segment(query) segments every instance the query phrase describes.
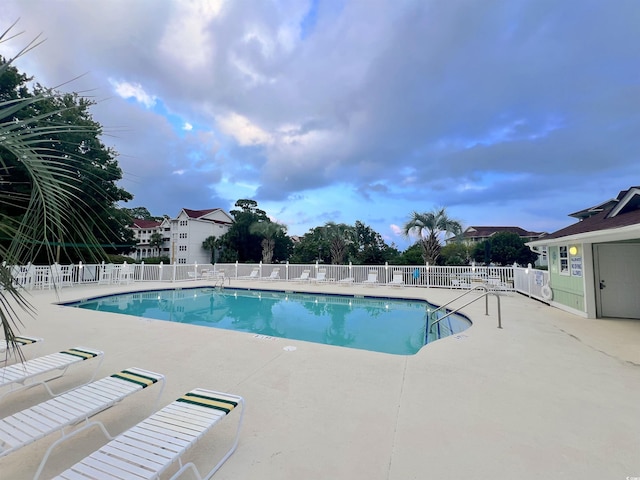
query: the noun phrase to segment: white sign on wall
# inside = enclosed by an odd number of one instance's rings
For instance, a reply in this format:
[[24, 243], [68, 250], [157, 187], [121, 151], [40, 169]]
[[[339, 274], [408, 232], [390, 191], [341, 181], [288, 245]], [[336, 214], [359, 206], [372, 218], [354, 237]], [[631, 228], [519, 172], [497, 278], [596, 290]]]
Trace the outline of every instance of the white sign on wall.
[[582, 257], [580, 256], [573, 256], [575, 257], [570, 257], [570, 265], [571, 275], [574, 276], [578, 277], [582, 277]]

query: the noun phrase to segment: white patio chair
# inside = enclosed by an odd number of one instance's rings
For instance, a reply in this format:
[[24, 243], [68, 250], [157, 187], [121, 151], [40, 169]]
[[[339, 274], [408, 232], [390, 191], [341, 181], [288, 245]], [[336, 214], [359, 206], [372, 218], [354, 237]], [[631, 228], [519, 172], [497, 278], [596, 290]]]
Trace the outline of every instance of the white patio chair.
[[36, 358], [0, 368], [0, 399], [10, 394], [39, 385], [43, 385], [51, 396], [57, 395], [49, 387], [48, 382], [64, 376], [71, 366], [87, 360], [98, 358], [97, 365], [89, 382], [92, 381], [103, 360], [104, 352], [84, 347], [75, 347], [70, 349]]
[[[180, 468], [170, 479], [175, 479], [182, 476], [186, 471], [191, 471], [197, 479], [210, 479], [233, 453], [237, 447], [244, 414], [244, 399], [240, 396], [203, 389], [195, 389], [178, 399], [120, 435], [98, 450], [59, 475], [54, 479], [65, 480], [73, 479], [116, 478], [126, 479], [141, 478], [159, 478], [176, 460]], [[239, 405], [241, 410], [233, 444], [211, 470], [203, 476], [193, 462], [183, 463], [183, 456], [221, 420]]]
[[364, 280], [362, 283], [366, 285], [372, 286], [378, 283], [377, 276], [377, 271], [373, 270], [370, 270], [368, 276], [367, 280]]
[[301, 274], [300, 277], [293, 279], [294, 281], [301, 282], [308, 282], [310, 279], [310, 270], [306, 269], [308, 270], [304, 270]]
[[118, 284], [130, 284], [133, 279], [133, 275], [132, 266], [125, 262], [124, 262], [119, 271], [118, 276]]
[[265, 277], [265, 280], [278, 280], [280, 279], [279, 274], [279, 267], [275, 267], [272, 271], [269, 277]]
[[250, 275], [246, 276], [241, 276], [237, 278], [239, 279], [259, 279], [259, 268], [257, 267], [251, 271]]
[[73, 286], [72, 266], [64, 266], [54, 263], [51, 267], [51, 274], [52, 276], [51, 281], [55, 288], [59, 288], [65, 286]]
[[[137, 368], [130, 368], [75, 389], [4, 418], [0, 420], [0, 458], [53, 433], [60, 433], [61, 437], [49, 446], [34, 477], [39, 477], [53, 449], [77, 434], [98, 425], [105, 435], [110, 436], [101, 422], [88, 420], [93, 416], [115, 405], [131, 395], [158, 382], [162, 383], [158, 399], [164, 388], [164, 375]], [[67, 429], [82, 422], [86, 422], [83, 426], [74, 430], [69, 433]]]
[[[24, 359], [20, 355], [9, 343], [5, 338], [5, 342], [0, 342], [0, 365], [8, 365], [15, 362], [19, 358]], [[15, 336], [14, 340], [21, 350], [22, 354], [22, 348], [36, 344], [40, 344], [44, 341], [41, 337], [19, 336]]]
[[404, 285], [403, 273], [400, 271], [397, 271], [393, 272], [393, 278], [389, 283], [389, 285], [397, 287], [403, 287]]
[[319, 269], [315, 280], [318, 283], [327, 281], [326, 280], [326, 269]]
[[104, 264], [100, 266], [98, 284], [112, 284], [114, 277], [114, 264]]

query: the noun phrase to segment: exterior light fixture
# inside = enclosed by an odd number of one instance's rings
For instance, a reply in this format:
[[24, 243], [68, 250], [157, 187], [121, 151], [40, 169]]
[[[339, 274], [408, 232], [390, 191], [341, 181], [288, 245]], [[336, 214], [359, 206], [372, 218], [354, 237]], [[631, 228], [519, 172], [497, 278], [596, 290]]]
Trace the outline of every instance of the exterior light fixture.
[[569, 253], [573, 256], [575, 256], [578, 252], [578, 247], [576, 246], [570, 246], [569, 251]]

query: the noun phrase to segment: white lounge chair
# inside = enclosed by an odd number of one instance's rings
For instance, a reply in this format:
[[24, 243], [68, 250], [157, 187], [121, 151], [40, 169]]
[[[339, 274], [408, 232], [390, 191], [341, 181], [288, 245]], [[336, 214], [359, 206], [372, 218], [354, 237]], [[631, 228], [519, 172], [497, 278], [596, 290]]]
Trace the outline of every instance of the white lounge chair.
[[347, 277], [338, 281], [339, 284], [346, 286], [351, 285], [354, 283], [355, 279], [352, 277]]
[[35, 267], [29, 263], [28, 265], [22, 266], [14, 266], [12, 269], [12, 275], [16, 286], [26, 289], [30, 289], [33, 287], [35, 271]]
[[310, 279], [310, 270], [304, 270], [300, 276], [300, 277], [293, 279], [294, 281], [303, 282], [308, 282]]
[[269, 277], [265, 277], [266, 280], [278, 280], [280, 279], [279, 274], [279, 267], [275, 267], [272, 271]]
[[[20, 357], [19, 352], [15, 351], [6, 339], [4, 342], [0, 342], [0, 365], [7, 365], [19, 358], [23, 358], [25, 357]], [[17, 336], [13, 339], [20, 349], [30, 345], [42, 343], [44, 340], [38, 337], [22, 336]]]
[[246, 276], [241, 276], [237, 278], [239, 279], [259, 279], [259, 268], [256, 267], [251, 271], [250, 275]]
[[[135, 479], [144, 479], [159, 478], [175, 461], [179, 463], [180, 468], [170, 479], [178, 478], [189, 469], [199, 479], [208, 479], [218, 470], [237, 448], [240, 430], [244, 414], [244, 401], [242, 397], [225, 393], [202, 389], [195, 389], [170, 404], [137, 425], [126, 431], [104, 446], [55, 478], [61, 480], [74, 480], [102, 478]], [[239, 405], [241, 409], [234, 441], [231, 447], [208, 473], [202, 475], [193, 462], [183, 464], [181, 457], [233, 409]]]
[[130, 284], [133, 279], [133, 274], [132, 267], [125, 261], [119, 270], [118, 275], [118, 284]]
[[315, 280], [316, 283], [326, 282], [327, 281], [326, 276], [326, 269], [319, 269]]
[[400, 287], [404, 286], [403, 272], [399, 271], [395, 271], [394, 273], [393, 271], [393, 278], [389, 283], [389, 285], [394, 286]]
[[[158, 399], [164, 388], [164, 375], [137, 368], [130, 368], [75, 389], [4, 418], [0, 420], [0, 458], [53, 433], [61, 433], [61, 438], [51, 444], [44, 456], [34, 479], [39, 477], [52, 450], [62, 442], [96, 425], [100, 426], [102, 431], [109, 435], [101, 422], [89, 421], [91, 417], [113, 406], [133, 394], [157, 382], [163, 382]], [[83, 426], [68, 433], [67, 428], [85, 422]]]
[[368, 276], [367, 280], [365, 280], [361, 283], [368, 285], [373, 285], [378, 283], [377, 276], [377, 271], [373, 270], [370, 270]]
[[60, 288], [64, 286], [73, 286], [73, 281], [72, 266], [64, 266], [54, 263], [51, 267], [51, 282], [55, 288]]
[[104, 264], [100, 266], [98, 284], [111, 284], [113, 281], [113, 277], [114, 265], [110, 264]]
[[103, 351], [81, 347], [75, 347], [67, 350], [32, 359], [24, 362], [0, 368], [0, 399], [12, 393], [39, 385], [43, 385], [51, 396], [57, 395], [49, 387], [48, 382], [63, 376], [71, 366], [90, 359], [99, 358], [93, 374], [89, 382], [92, 381], [103, 360]]

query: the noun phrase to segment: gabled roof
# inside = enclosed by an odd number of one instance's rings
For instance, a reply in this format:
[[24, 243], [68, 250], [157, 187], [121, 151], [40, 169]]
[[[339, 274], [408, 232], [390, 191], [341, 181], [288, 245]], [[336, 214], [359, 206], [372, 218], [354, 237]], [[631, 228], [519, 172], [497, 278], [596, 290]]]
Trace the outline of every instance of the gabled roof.
[[204, 216], [217, 210], [221, 210], [218, 208], [209, 209], [203, 210], [194, 210], [183, 208], [182, 210], [186, 213], [188, 217], [196, 219], [200, 218]]
[[542, 233], [536, 232], [531, 232], [515, 226], [469, 226], [463, 233], [464, 237], [478, 237], [487, 238], [499, 233], [505, 232], [514, 233], [522, 237], [537, 237], [542, 235]]
[[[576, 216], [582, 220], [559, 230], [548, 235], [542, 241], [530, 242], [534, 244], [539, 244], [544, 241], [579, 235], [585, 235], [594, 232], [604, 232], [637, 225], [640, 231], [640, 187], [632, 187], [627, 190], [621, 191], [615, 199], [576, 213], [585, 212], [590, 212], [590, 215], [581, 217], [574, 214], [570, 216]], [[637, 238], [640, 238], [640, 233], [639, 233]]]
[[137, 228], [144, 229], [155, 228], [161, 225], [161, 222], [160, 222], [153, 220], [138, 219], [134, 219], [133, 221], [132, 228]]
[[[183, 212], [191, 219], [205, 221], [222, 224], [229, 224], [233, 223], [233, 218], [227, 213], [223, 210], [219, 208], [215, 208], [202, 210], [193, 210], [184, 208], [180, 211]], [[227, 221], [207, 217], [213, 213], [217, 213], [221, 214], [229, 220], [225, 220]], [[178, 217], [181, 215], [179, 213]]]

